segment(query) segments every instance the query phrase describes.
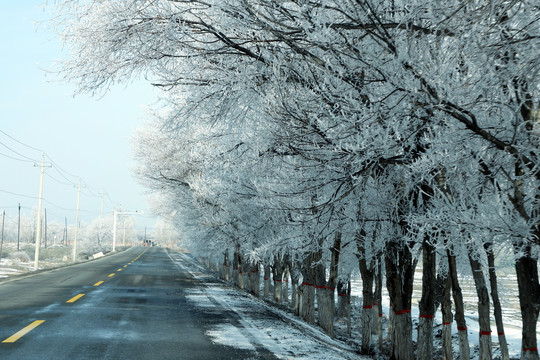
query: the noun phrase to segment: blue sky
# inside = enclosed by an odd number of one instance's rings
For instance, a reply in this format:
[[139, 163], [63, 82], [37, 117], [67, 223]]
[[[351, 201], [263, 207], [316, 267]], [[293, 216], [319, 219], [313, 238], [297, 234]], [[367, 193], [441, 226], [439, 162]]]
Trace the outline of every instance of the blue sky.
[[[45, 171], [43, 199], [49, 220], [63, 222], [65, 217], [74, 224], [77, 199], [77, 190], [75, 185], [80, 177], [87, 186], [81, 191], [80, 214], [81, 220], [87, 222], [100, 216], [101, 190], [106, 192], [104, 207], [104, 214], [111, 213], [116, 205], [126, 210], [139, 210], [148, 215], [145, 190], [132, 176], [131, 139], [136, 128], [142, 125], [145, 115], [145, 106], [154, 102], [156, 94], [149, 84], [142, 81], [123, 87], [114, 88], [100, 99], [85, 95], [74, 96], [74, 86], [59, 82], [53, 72], [55, 62], [63, 56], [61, 43], [43, 21], [51, 17], [52, 1], [44, 9], [43, 0], [8, 1], [0, 0], [0, 31], [3, 41], [0, 52], [0, 211], [5, 210], [9, 220], [16, 216], [18, 202], [29, 216], [31, 208], [37, 208], [39, 189], [39, 168], [33, 166], [33, 160], [39, 161], [42, 149], [55, 165]], [[147, 216], [135, 218], [135, 223], [140, 226], [152, 226], [155, 221]]]

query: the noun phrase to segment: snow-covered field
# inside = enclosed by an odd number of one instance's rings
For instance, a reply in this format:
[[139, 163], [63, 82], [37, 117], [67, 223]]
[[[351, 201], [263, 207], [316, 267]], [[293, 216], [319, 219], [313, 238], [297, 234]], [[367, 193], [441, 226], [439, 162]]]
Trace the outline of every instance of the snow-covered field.
[[[34, 265], [34, 247], [29, 245], [22, 245], [18, 252], [17, 249], [16, 244], [4, 244], [2, 257], [0, 260], [0, 279], [33, 271]], [[71, 247], [61, 246], [55, 246], [51, 247], [40, 249], [40, 259], [38, 268], [41, 269], [54, 268], [69, 263], [71, 259], [70, 255]]]
[[[511, 358], [519, 358], [521, 349], [521, 318], [517, 293], [517, 281], [515, 275], [509, 273], [498, 278], [499, 288], [503, 310], [505, 333], [509, 349], [509, 354]], [[465, 305], [465, 314], [467, 323], [468, 335], [472, 354], [470, 359], [475, 359], [477, 354], [479, 335], [479, 330], [477, 310], [477, 297], [473, 279], [469, 276], [463, 276], [460, 284], [462, 288]], [[422, 271], [418, 268], [415, 274], [413, 297], [413, 305], [411, 311], [413, 322], [417, 323], [419, 315], [418, 305], [421, 295]], [[357, 301], [357, 307], [361, 308], [362, 304], [360, 300], [362, 294], [361, 279], [354, 279], [352, 282], [352, 294]], [[494, 318], [492, 318], [492, 333], [493, 353], [494, 359], [499, 356], [498, 338]], [[383, 306], [385, 315], [389, 313], [389, 301], [388, 294], [383, 289]], [[442, 329], [442, 315], [439, 309], [436, 315], [435, 320], [436, 325], [435, 332]], [[457, 326], [454, 320], [453, 327], [453, 334], [457, 336]], [[455, 354], [458, 354], [457, 337], [454, 337], [455, 343]], [[417, 332], [413, 330], [413, 339], [416, 341]]]

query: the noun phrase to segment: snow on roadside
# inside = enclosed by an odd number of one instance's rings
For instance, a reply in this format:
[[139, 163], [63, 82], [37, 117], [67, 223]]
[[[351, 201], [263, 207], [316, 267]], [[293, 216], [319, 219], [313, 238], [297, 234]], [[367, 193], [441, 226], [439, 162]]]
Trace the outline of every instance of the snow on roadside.
[[[283, 311], [274, 308], [243, 293], [227, 288], [220, 283], [216, 283], [202, 268], [187, 256], [183, 254], [172, 254], [171, 258], [180, 268], [190, 273], [204, 284], [204, 289], [193, 291], [186, 296], [194, 305], [204, 308], [218, 305], [224, 309], [232, 311], [238, 316], [241, 327], [228, 324], [222, 324], [215, 326], [207, 332], [214, 342], [224, 345], [250, 350], [262, 347], [268, 350], [280, 359], [313, 360], [371, 359], [367, 357], [362, 357], [356, 354], [353, 349], [344, 344], [330, 338], [319, 329], [313, 326], [309, 326]], [[271, 312], [274, 316], [262, 316]]]
[[[347, 346], [340, 342], [335, 341], [324, 334], [317, 327], [308, 325], [297, 318], [286, 312], [273, 307], [272, 311], [288, 321], [303, 329], [301, 332], [305, 338], [307, 332], [311, 336], [317, 338], [325, 343], [332, 344], [338, 348]], [[521, 325], [511, 319], [505, 319], [505, 333], [507, 340], [511, 358], [519, 358], [521, 349]], [[471, 360], [478, 359], [479, 329], [477, 314], [473, 311], [467, 311], [466, 313], [469, 341], [471, 348]], [[241, 310], [246, 302], [246, 298], [240, 298], [223, 294], [223, 289], [206, 282], [208, 287], [209, 295], [217, 299], [232, 308]], [[205, 268], [185, 254], [171, 254], [177, 262], [181, 260], [183, 266], [186, 271], [190, 271], [194, 277], [198, 278], [204, 282], [204, 279], [209, 277]], [[499, 356], [498, 339], [496, 329], [493, 323], [492, 328], [492, 339], [494, 351], [494, 356]], [[440, 328], [442, 321], [440, 311], [436, 314], [434, 331], [437, 332]], [[383, 299], [383, 306], [385, 314], [388, 314], [389, 308], [388, 298]], [[419, 314], [417, 306], [413, 306], [412, 313], [413, 320], [418, 318]], [[256, 298], [252, 298], [253, 301], [263, 307], [272, 308]], [[453, 335], [458, 334], [455, 321], [453, 324]], [[332, 356], [324, 355], [320, 359], [332, 359]], [[319, 359], [310, 354], [305, 359]], [[413, 331], [413, 337], [416, 341], [416, 331]], [[199, 302], [200, 306], [205, 306], [203, 302]], [[213, 306], [210, 302], [206, 306]], [[337, 358], [344, 358], [342, 354]], [[261, 342], [264, 343], [264, 335]], [[347, 349], [352, 353], [353, 349]], [[253, 321], [248, 318], [247, 322]], [[362, 357], [351, 357], [359, 359]], [[366, 357], [363, 359], [370, 359]]]

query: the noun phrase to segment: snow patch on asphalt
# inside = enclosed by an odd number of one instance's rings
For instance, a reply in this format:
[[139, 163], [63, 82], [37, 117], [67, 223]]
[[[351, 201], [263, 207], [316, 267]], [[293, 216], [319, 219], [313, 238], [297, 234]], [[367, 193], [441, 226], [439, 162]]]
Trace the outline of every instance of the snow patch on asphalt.
[[222, 345], [229, 346], [242, 349], [255, 351], [255, 348], [250, 342], [237, 328], [232, 325], [227, 325], [223, 324], [221, 325], [215, 326], [215, 328], [206, 332], [206, 334], [212, 338], [212, 342]]

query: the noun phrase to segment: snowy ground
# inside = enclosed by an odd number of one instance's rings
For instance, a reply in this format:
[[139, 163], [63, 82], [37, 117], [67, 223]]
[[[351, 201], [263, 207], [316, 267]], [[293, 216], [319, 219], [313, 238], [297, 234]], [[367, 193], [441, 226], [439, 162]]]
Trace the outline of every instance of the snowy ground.
[[[17, 248], [16, 243], [8, 243], [3, 245], [2, 257], [0, 260], [0, 279], [30, 272], [34, 269], [34, 245], [23, 244], [17, 252]], [[71, 247], [61, 246], [50, 246], [49, 248], [40, 248], [40, 260], [38, 266], [39, 269], [45, 269], [58, 267], [70, 263], [71, 257], [69, 256], [71, 252]]]
[[[23, 274], [34, 271], [34, 254], [35, 249], [33, 245], [23, 244], [17, 252], [17, 243], [8, 243], [3, 245], [2, 257], [0, 260], [0, 280], [17, 275]], [[46, 248], [41, 247], [38, 266], [39, 270], [55, 268], [72, 264], [72, 246], [54, 245]], [[77, 261], [86, 261], [86, 256], [93, 253], [84, 255], [80, 254]], [[120, 246], [116, 248], [119, 251], [128, 248]]]
[[188, 297], [195, 305], [208, 310], [216, 308], [216, 303], [221, 307], [235, 312], [240, 319], [241, 327], [220, 324], [207, 332], [214, 342], [224, 345], [244, 349], [254, 350], [262, 347], [268, 350], [280, 359], [315, 360], [370, 359], [356, 354], [354, 349], [343, 343], [329, 338], [316, 327], [307, 325], [285, 311], [276, 308], [246, 293], [232, 288], [221, 282], [217, 281], [187, 255], [178, 253], [174, 253], [170, 256], [181, 269], [189, 272], [205, 286], [199, 290], [193, 291]]
[[[299, 333], [293, 335], [282, 335], [294, 339], [301, 334], [308, 339], [315, 337], [316, 341], [347, 352], [356, 359], [367, 359], [351, 353], [360, 348], [360, 317], [362, 305], [361, 300], [361, 284], [353, 282], [353, 317], [352, 338], [347, 338], [345, 322], [336, 322], [336, 328], [337, 340], [330, 339], [315, 326], [309, 326], [301, 321], [289, 311], [285, 311], [273, 306], [271, 301], [263, 301], [234, 288], [227, 287], [224, 283], [216, 283], [214, 278], [201, 266], [193, 262], [190, 256], [183, 254], [174, 254], [178, 262], [181, 258], [184, 267], [188, 267], [195, 277], [203, 281], [211, 279], [214, 283], [207, 282], [207, 290], [203, 293], [191, 295], [198, 301], [209, 296], [215, 298], [220, 302], [225, 302], [230, 308], [237, 309], [250, 308], [253, 304], [266, 308], [270, 308], [288, 322], [294, 324]], [[511, 358], [518, 359], [520, 355], [521, 343], [521, 322], [519, 318], [519, 306], [516, 294], [510, 288], [504, 291], [511, 294], [502, 300], [504, 308], [505, 322], [505, 332]], [[476, 310], [476, 296], [474, 287], [462, 286], [466, 302], [466, 317], [472, 360], [478, 359], [478, 352], [479, 328]], [[263, 344], [271, 334], [264, 334], [263, 330], [267, 324], [253, 325], [260, 321], [249, 318], [244, 320], [248, 326], [254, 327], [253, 331]], [[235, 333], [232, 329], [217, 329], [209, 335], [226, 344], [232, 344], [229, 340]], [[319, 355], [318, 352], [311, 353], [299, 357], [295, 356], [292, 358], [321, 359], [347, 359], [342, 353], [323, 354]], [[497, 333], [495, 324], [492, 324], [493, 359], [500, 358]], [[440, 349], [438, 333], [442, 328], [442, 317], [439, 310], [435, 319], [435, 347]], [[413, 301], [414, 305], [411, 313], [415, 326], [419, 315], [417, 303], [420, 296], [417, 292]], [[454, 321], [453, 326], [455, 356], [459, 352], [456, 323]], [[294, 350], [301, 352], [300, 348], [309, 349], [313, 346], [308, 344], [307, 340], [294, 341], [299, 346]], [[388, 296], [383, 296], [383, 310], [386, 316], [389, 312]], [[413, 340], [416, 341], [417, 331], [413, 330]], [[385, 358], [382, 354], [373, 358]], [[244, 339], [237, 344], [245, 344]], [[415, 282], [421, 281], [421, 271], [420, 278], [415, 280]], [[289, 326], [283, 330], [290, 331]], [[512, 279], [507, 279], [510, 285]], [[316, 345], [314, 349], [321, 350]], [[376, 341], [375, 335], [372, 341]], [[279, 354], [285, 354], [282, 350]]]
[[[506, 339], [508, 344], [510, 357], [515, 359], [519, 358], [521, 350], [521, 316], [519, 308], [519, 300], [517, 294], [517, 281], [514, 274], [506, 274], [504, 277], [500, 276], [498, 280], [501, 293], [501, 301], [503, 308], [503, 313]], [[461, 282], [465, 305], [465, 314], [471, 351], [471, 359], [477, 359], [479, 336], [479, 330], [477, 308], [477, 297], [472, 278], [463, 275]], [[415, 290], [413, 293], [413, 305], [411, 311], [413, 322], [415, 325], [419, 316], [418, 302], [421, 296], [422, 269], [417, 269], [415, 276]], [[492, 329], [493, 358], [497, 359], [500, 355], [498, 343], [497, 329], [493, 318], [492, 317], [491, 331]], [[352, 281], [352, 293], [356, 301], [357, 308], [361, 308], [361, 280]], [[435, 334], [442, 329], [442, 315], [439, 309], [435, 317]], [[383, 310], [385, 314], [389, 314], [389, 299], [386, 290], [383, 294]], [[457, 335], [457, 326], [454, 320], [453, 325], [454, 344], [455, 354], [459, 351]], [[416, 341], [417, 336], [417, 332], [413, 330], [413, 340]]]

